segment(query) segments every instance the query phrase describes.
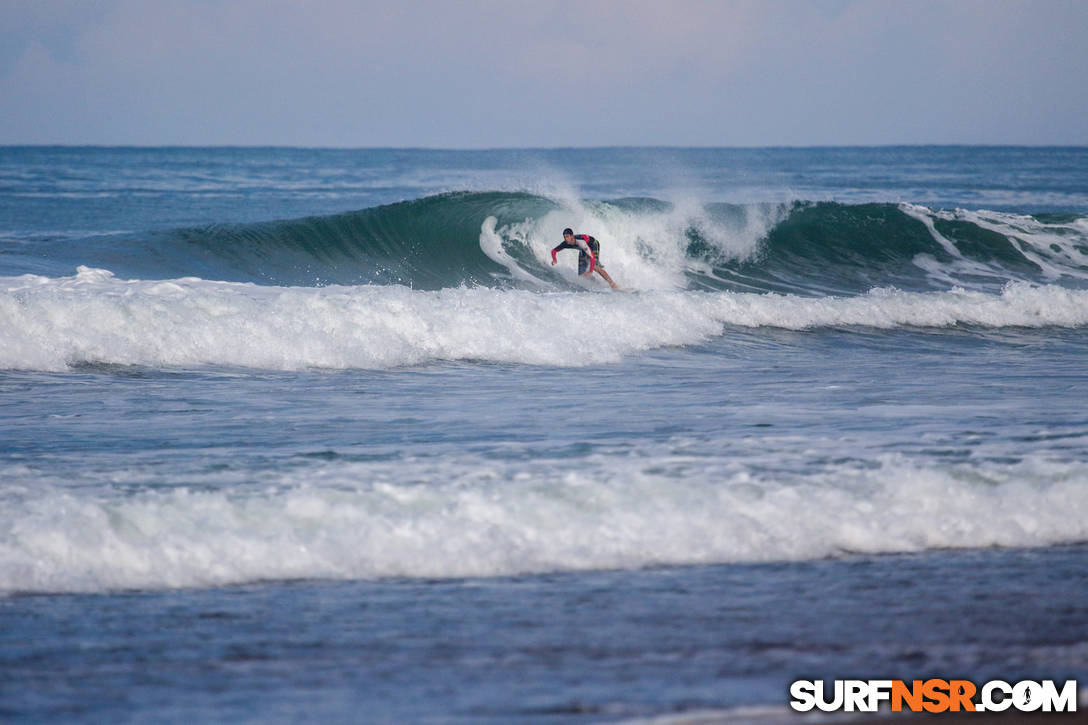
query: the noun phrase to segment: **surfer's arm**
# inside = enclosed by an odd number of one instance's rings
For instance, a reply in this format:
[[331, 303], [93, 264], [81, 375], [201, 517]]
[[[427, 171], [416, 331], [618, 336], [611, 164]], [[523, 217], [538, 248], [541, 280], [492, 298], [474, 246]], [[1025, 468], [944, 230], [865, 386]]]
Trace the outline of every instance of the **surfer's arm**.
[[552, 262], [553, 266], [557, 264], [557, 252], [565, 248], [569, 248], [565, 241], [563, 242], [551, 250]]

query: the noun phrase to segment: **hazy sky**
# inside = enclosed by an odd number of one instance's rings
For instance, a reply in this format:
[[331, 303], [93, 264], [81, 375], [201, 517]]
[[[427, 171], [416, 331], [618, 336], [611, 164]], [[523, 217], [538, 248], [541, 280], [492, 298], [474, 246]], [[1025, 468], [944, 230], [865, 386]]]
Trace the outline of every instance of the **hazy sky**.
[[477, 147], [637, 145], [726, 146], [931, 143], [1088, 144], [1088, 0], [388, 0], [0, 0], [0, 143]]

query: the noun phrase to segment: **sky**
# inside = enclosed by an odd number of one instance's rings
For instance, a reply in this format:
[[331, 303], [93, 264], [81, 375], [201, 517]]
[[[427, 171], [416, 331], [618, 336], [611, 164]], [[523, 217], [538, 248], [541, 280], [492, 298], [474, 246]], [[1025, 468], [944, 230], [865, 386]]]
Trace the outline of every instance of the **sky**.
[[255, 145], [462, 148], [626, 146], [776, 146], [938, 144], [1088, 145], [1088, 0], [0, 0], [0, 144], [193, 145]]

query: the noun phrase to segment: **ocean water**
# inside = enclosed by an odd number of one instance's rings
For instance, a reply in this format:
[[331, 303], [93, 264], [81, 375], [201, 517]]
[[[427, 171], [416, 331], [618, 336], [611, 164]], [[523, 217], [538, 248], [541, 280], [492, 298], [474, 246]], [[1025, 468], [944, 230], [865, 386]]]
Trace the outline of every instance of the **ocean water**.
[[[1088, 688], [1088, 148], [594, 149], [490, 151], [7, 147], [0, 154], [0, 719], [11, 722], [772, 722], [787, 713], [789, 682], [801, 678], [1075, 679]], [[622, 289], [576, 275], [576, 254], [549, 255], [567, 225], [601, 240], [601, 261]]]

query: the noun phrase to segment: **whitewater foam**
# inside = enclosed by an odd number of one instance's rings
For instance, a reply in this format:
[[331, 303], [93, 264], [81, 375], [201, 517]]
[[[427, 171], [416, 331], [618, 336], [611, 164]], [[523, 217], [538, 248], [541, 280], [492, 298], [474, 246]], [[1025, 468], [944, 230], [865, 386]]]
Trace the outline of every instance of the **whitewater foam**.
[[1044, 223], [1030, 216], [986, 211], [968, 211], [958, 210], [955, 215], [983, 229], [989, 230], [1015, 242], [1019, 251], [1031, 262], [1040, 268], [1045, 278], [1049, 280], [1059, 280], [1066, 276], [1082, 280], [1088, 279], [1088, 249], [1083, 229], [1080, 218], [1070, 224]]
[[497, 220], [494, 216], [489, 216], [484, 221], [481, 227], [480, 240], [480, 248], [489, 258], [505, 267], [512, 278], [520, 281], [532, 283], [537, 286], [544, 288], [548, 286], [546, 282], [535, 277], [520, 267], [517, 262], [504, 248], [502, 238], [496, 230]]
[[[550, 250], [561, 241], [563, 228], [572, 227], [579, 233], [587, 233], [600, 240], [602, 259], [613, 277], [621, 281], [621, 286], [641, 290], [677, 290], [689, 287], [688, 273], [710, 275], [713, 263], [748, 259], [757, 253], [769, 230], [788, 215], [789, 205], [752, 205], [740, 208], [741, 218], [727, 222], [710, 214], [702, 201], [683, 197], [667, 204], [650, 200], [619, 202], [597, 202], [565, 198], [556, 200], [557, 207], [542, 216], [503, 226], [494, 232], [509, 244], [527, 246], [538, 265], [546, 268], [550, 263]], [[697, 235], [709, 248], [701, 255], [688, 255], [692, 235]], [[573, 262], [560, 269], [570, 268], [567, 276], [573, 275]], [[486, 222], [481, 241], [488, 231]]]
[[450, 360], [470, 360], [556, 366], [578, 366], [616, 362], [633, 353], [659, 347], [693, 345], [722, 334], [727, 326], [774, 327], [796, 330], [842, 326], [943, 328], [960, 325], [996, 328], [1088, 325], [1088, 291], [1012, 282], [998, 294], [960, 290], [922, 293], [880, 288], [855, 297], [808, 298], [789, 295], [685, 291], [600, 294], [471, 288], [419, 291], [396, 285], [316, 288], [262, 286], [187, 278], [158, 281], [119, 280], [106, 270], [83, 268], [74, 277], [51, 278], [29, 275], [0, 281], [0, 368], [62, 371], [75, 364], [96, 363], [153, 366], [231, 366], [277, 370], [387, 368]]
[[97, 488], [65, 489], [31, 471], [15, 475], [0, 513], [0, 592], [93, 591], [127, 588], [201, 587], [264, 580], [307, 578], [478, 577], [592, 569], [810, 559], [854, 553], [910, 552], [953, 547], [1022, 547], [1088, 540], [1088, 466], [1039, 459], [1012, 466], [926, 468], [894, 455], [862, 465], [840, 464], [806, 476], [757, 474], [725, 458], [675, 456], [640, 458], [594, 455], [570, 465], [562, 462], [506, 463], [463, 456], [399, 461], [394, 464], [333, 462], [313, 468], [267, 471], [261, 485], [204, 490], [147, 488], [134, 492]]
[[961, 283], [964, 278], [987, 278], [1003, 280], [1009, 278], [1009, 271], [998, 265], [970, 258], [950, 239], [936, 228], [938, 222], [966, 224], [977, 229], [989, 232], [1009, 244], [1009, 251], [1039, 270], [1043, 280], [1054, 282], [1065, 279], [1088, 280], [1088, 249], [1085, 245], [1085, 234], [1078, 218], [1067, 224], [1045, 223], [1031, 216], [980, 210], [932, 210], [919, 205], [901, 204], [900, 209], [909, 216], [921, 222], [946, 254], [953, 259], [949, 262], [939, 262], [930, 255], [919, 255], [915, 260], [916, 264], [927, 271], [934, 281], [951, 284]]

